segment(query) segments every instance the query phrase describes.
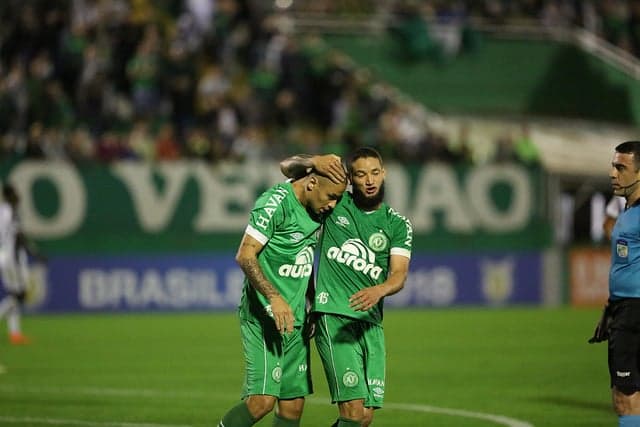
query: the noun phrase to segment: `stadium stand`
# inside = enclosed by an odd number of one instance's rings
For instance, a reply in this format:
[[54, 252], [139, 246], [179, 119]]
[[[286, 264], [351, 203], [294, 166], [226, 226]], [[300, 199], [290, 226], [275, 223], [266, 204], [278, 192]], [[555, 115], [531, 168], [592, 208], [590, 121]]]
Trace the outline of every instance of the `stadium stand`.
[[[471, 140], [492, 140], [459, 150], [455, 140], [463, 122], [441, 117], [426, 109], [424, 99], [411, 99], [335, 50], [309, 31], [316, 25], [335, 32], [347, 26], [363, 31], [397, 27], [415, 11], [426, 18], [411, 25], [426, 38], [415, 46], [414, 55], [451, 55], [461, 47], [477, 48], [480, 40], [470, 29], [490, 25], [506, 29], [532, 22], [546, 27], [579, 25], [627, 49], [634, 45], [632, 27], [636, 14], [636, 2], [612, 9], [605, 5], [577, 2], [434, 2], [388, 1], [311, 2], [307, 1], [266, 3], [251, 1], [225, 0], [213, 3], [172, 1], [122, 1], [3, 2], [1, 7], [0, 104], [1, 151], [5, 158], [68, 159], [79, 163], [108, 162], [120, 159], [169, 160], [180, 158], [202, 158], [212, 161], [281, 155], [288, 152], [330, 150], [344, 152], [360, 144], [376, 145], [388, 156], [406, 161], [489, 161], [499, 146], [496, 141], [511, 131], [509, 122], [497, 135], [475, 124]], [[531, 124], [533, 140], [546, 164], [557, 158], [552, 144], [543, 141], [566, 141], [545, 121], [544, 125]], [[443, 132], [437, 131], [439, 122], [450, 123]], [[629, 28], [615, 33], [610, 26]], [[611, 23], [613, 14], [624, 23]], [[332, 26], [337, 16], [344, 23]]]

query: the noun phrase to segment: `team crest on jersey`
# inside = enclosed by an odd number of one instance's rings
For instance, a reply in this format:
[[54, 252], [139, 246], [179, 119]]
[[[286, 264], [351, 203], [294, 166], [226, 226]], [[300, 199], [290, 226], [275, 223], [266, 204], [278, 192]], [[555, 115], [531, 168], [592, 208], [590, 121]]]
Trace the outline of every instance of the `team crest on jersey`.
[[627, 241], [622, 239], [618, 239], [616, 242], [616, 251], [618, 256], [622, 258], [627, 258], [628, 256], [628, 245]]
[[377, 252], [382, 252], [387, 248], [388, 244], [388, 239], [384, 233], [380, 232], [376, 232], [369, 237], [368, 244], [370, 248]]
[[374, 263], [376, 261], [374, 252], [367, 247], [360, 239], [349, 239], [343, 243], [341, 247], [332, 247], [328, 249], [327, 254], [328, 259], [345, 265], [357, 271], [369, 276], [374, 280], [377, 280], [382, 272], [382, 268]]

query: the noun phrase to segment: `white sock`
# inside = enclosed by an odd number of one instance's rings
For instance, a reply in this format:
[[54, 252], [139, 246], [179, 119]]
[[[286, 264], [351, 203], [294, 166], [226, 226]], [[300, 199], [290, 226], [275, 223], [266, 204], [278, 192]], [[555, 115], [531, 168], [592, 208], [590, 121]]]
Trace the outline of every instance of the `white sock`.
[[16, 305], [14, 309], [9, 312], [7, 320], [8, 324], [9, 333], [13, 335], [14, 334], [21, 334], [20, 313], [20, 308]]
[[16, 300], [13, 296], [9, 295], [6, 295], [0, 302], [0, 320], [7, 316], [9, 312], [13, 310], [17, 305], [17, 301]]

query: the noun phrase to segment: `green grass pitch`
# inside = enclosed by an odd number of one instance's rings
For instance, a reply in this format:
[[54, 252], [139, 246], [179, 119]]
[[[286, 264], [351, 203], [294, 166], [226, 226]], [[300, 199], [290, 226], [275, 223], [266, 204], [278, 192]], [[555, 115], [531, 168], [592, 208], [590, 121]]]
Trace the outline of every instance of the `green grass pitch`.
[[[16, 347], [8, 345], [3, 332], [0, 342], [0, 361], [8, 370], [0, 376], [0, 426], [160, 427], [215, 426], [221, 415], [238, 401], [243, 372], [238, 322], [234, 313], [78, 315], [34, 315], [23, 318], [24, 329], [35, 341], [29, 346]], [[408, 311], [387, 310], [385, 321], [388, 355], [385, 408], [376, 413], [374, 426], [514, 426], [595, 426], [616, 425], [616, 418], [611, 409], [606, 368], [606, 344], [588, 345], [587, 340], [599, 315], [599, 310], [519, 308], [492, 309], [459, 308], [453, 309]], [[336, 417], [336, 408], [330, 405], [322, 370], [314, 350], [313, 369], [315, 392], [307, 401], [302, 425], [328, 427]], [[272, 416], [268, 415], [258, 426], [270, 426]]]

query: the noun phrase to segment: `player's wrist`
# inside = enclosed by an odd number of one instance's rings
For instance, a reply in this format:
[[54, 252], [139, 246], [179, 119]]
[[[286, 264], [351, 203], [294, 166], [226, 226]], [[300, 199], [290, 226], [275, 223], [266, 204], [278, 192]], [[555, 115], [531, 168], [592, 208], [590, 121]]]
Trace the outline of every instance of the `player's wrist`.
[[273, 293], [275, 294], [268, 295], [267, 298], [270, 303], [271, 303], [276, 299], [283, 299], [281, 295], [277, 293]]

